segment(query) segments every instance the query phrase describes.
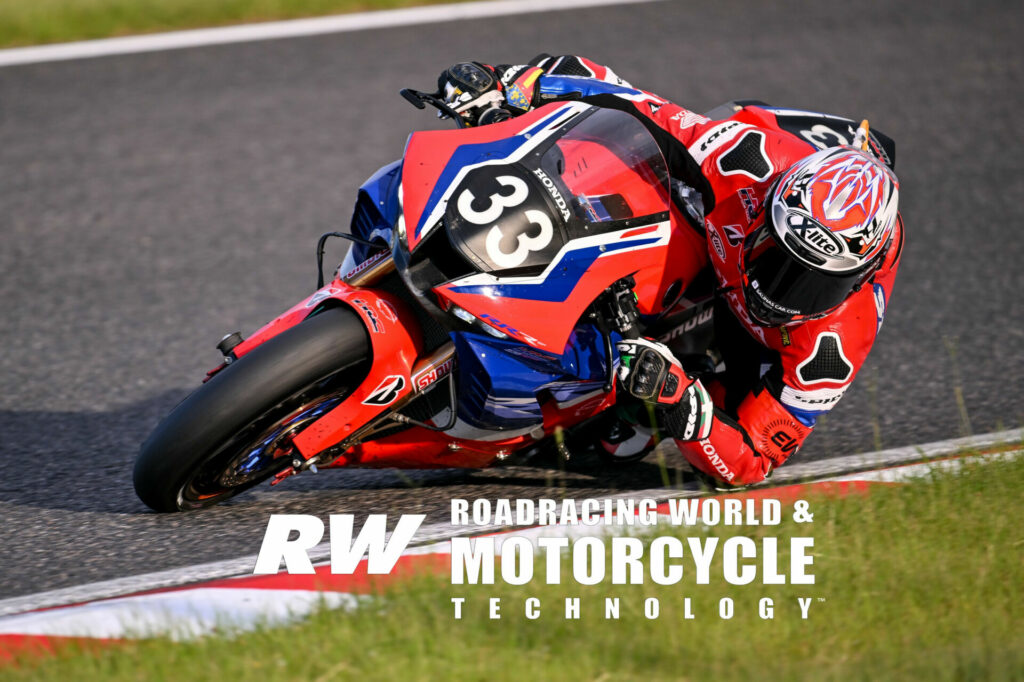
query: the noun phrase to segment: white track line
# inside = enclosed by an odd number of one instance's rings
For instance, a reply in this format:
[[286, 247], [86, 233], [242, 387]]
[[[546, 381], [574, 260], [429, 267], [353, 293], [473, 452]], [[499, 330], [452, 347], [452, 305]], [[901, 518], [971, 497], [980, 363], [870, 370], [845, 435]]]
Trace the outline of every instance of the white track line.
[[661, 0], [492, 0], [484, 1], [348, 14], [314, 18], [238, 25], [226, 27], [190, 30], [0, 50], [0, 67], [6, 66], [158, 51], [358, 31], [551, 11], [579, 9], [603, 6], [655, 2]]
[[[70, 587], [0, 600], [0, 616], [4, 616], [39, 609], [110, 598], [129, 594], [251, 574], [256, 561], [256, 555], [243, 557]], [[1024, 438], [1024, 428], [981, 435], [811, 462], [797, 463], [782, 468], [775, 472], [769, 483], [770, 487], [913, 463], [925, 459], [950, 455], [966, 450], [1020, 443]], [[421, 527], [409, 548], [427, 545], [462, 535], [475, 535], [500, 530], [502, 526], [465, 528], [454, 528], [445, 522]], [[698, 496], [702, 493], [695, 483], [681, 489], [663, 488], [629, 491], [608, 498], [661, 499]], [[327, 561], [330, 553], [329, 543], [323, 543], [308, 552], [312, 563]]]
[[138, 638], [165, 635], [178, 640], [226, 630], [251, 629], [254, 624], [279, 625], [299, 620], [322, 606], [333, 608], [352, 608], [358, 605], [358, 596], [343, 593], [285, 589], [198, 588], [182, 592], [170, 592], [142, 595], [96, 602], [66, 609], [28, 613], [9, 617], [0, 621], [0, 634], [104, 638]]

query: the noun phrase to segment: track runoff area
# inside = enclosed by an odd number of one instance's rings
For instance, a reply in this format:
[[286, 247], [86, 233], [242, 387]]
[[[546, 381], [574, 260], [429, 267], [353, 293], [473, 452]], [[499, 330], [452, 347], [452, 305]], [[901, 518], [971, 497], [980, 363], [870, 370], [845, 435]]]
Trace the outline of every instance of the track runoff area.
[[[48, 651], [57, 643], [69, 641], [108, 642], [158, 636], [181, 638], [294, 622], [321, 608], [357, 608], [361, 601], [414, 573], [450, 574], [453, 585], [531, 582], [594, 584], [639, 572], [643, 579], [669, 585], [679, 581], [683, 571], [693, 571], [698, 584], [713, 582], [806, 585], [814, 587], [812, 511], [805, 496], [841, 496], [870, 490], [873, 486], [910, 484], [936, 470], [956, 470], [971, 460], [1020, 456], [1024, 428], [793, 465], [778, 470], [769, 484], [730, 494], [708, 494], [693, 484], [678, 489], [657, 488], [586, 500], [453, 500], [450, 522], [422, 526], [423, 515], [402, 515], [389, 533], [386, 515], [370, 516], [361, 528], [354, 528], [352, 515], [334, 515], [326, 525], [315, 515], [272, 515], [258, 555], [0, 600], [0, 664], [25, 651]], [[806, 537], [783, 539], [732, 537], [719, 545], [715, 537], [657, 537], [659, 527], [771, 526], [782, 516], [810, 524]], [[579, 618], [580, 599], [565, 599], [565, 618]], [[802, 618], [808, 618], [815, 604], [810, 596], [798, 599]], [[461, 618], [462, 602], [453, 598], [452, 618]], [[721, 603], [719, 616], [731, 617], [733, 604]], [[541, 606], [526, 600], [526, 618]], [[712, 562], [721, 559], [720, 574], [710, 575]], [[613, 618], [617, 605], [598, 605]], [[655, 536], [647, 547], [637, 535]], [[560, 561], [566, 552], [573, 556], [569, 564]], [[643, 606], [656, 615], [657, 603]], [[778, 562], [779, 552], [788, 555], [789, 561]], [[758, 606], [770, 614], [771, 604]]]

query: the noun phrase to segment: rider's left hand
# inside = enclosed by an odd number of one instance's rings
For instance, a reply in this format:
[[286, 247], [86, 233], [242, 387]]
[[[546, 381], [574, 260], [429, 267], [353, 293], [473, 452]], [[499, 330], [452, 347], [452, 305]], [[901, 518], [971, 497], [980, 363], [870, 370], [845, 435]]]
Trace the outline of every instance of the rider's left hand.
[[699, 380], [688, 376], [670, 350], [665, 345], [646, 339], [640, 338], [618, 342], [617, 346], [620, 356], [618, 379], [624, 390], [634, 397], [662, 408], [660, 421], [673, 438], [680, 440], [699, 440], [707, 437], [710, 432], [714, 407], [710, 397]]

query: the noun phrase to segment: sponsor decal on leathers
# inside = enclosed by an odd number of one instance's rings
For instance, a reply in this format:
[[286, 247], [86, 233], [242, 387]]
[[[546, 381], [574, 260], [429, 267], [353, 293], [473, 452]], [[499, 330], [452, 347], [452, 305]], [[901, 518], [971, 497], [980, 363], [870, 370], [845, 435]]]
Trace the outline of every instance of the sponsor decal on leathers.
[[727, 481], [731, 481], [735, 478], [735, 474], [728, 467], [722, 459], [709, 439], [698, 441], [703, 451], [708, 458], [708, 460], [718, 473]]

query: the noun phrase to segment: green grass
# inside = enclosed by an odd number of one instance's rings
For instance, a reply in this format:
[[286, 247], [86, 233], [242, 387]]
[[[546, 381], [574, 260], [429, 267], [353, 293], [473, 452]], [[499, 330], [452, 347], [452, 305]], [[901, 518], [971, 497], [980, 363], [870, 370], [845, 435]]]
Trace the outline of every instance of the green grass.
[[367, 10], [387, 9], [438, 3], [447, 0], [0, 0], [0, 47], [7, 47], [59, 42], [241, 23], [298, 18]]
[[[694, 586], [689, 575], [677, 586], [544, 586], [538, 579], [528, 586], [454, 587], [445, 576], [417, 578], [356, 612], [322, 612], [302, 625], [184, 643], [146, 641], [92, 653], [67, 649], [55, 658], [30, 660], [0, 673], [12, 680], [153, 680], [210, 679], [311, 680], [341, 679], [382, 680], [714, 679], [821, 680], [1024, 680], [1024, 577], [1021, 491], [1024, 487], [1024, 458], [970, 466], [960, 475], [936, 474], [926, 483], [874, 490], [870, 495], [838, 499], [812, 498], [813, 524], [768, 527], [767, 534], [781, 538], [813, 534], [815, 586], [729, 586], [713, 571], [710, 586]], [[560, 601], [566, 596], [582, 597], [582, 620], [564, 620]], [[603, 596], [621, 597], [621, 620], [603, 620]], [[523, 617], [523, 599], [533, 596], [542, 599], [542, 616], [533, 622]], [[641, 608], [647, 595], [661, 599], [661, 618], [645, 620]], [[774, 621], [758, 619], [757, 599], [771, 596], [776, 604]], [[731, 621], [717, 617], [718, 598], [735, 597], [736, 613]], [[486, 598], [503, 596], [502, 620], [488, 620]], [[809, 620], [800, 620], [796, 596], [814, 596]], [[452, 620], [450, 597], [467, 597], [463, 620]], [[756, 527], [715, 527], [712, 533], [758, 535]], [[692, 597], [695, 620], [682, 620], [682, 598]]]

